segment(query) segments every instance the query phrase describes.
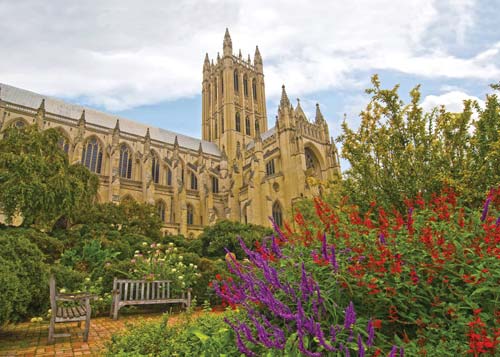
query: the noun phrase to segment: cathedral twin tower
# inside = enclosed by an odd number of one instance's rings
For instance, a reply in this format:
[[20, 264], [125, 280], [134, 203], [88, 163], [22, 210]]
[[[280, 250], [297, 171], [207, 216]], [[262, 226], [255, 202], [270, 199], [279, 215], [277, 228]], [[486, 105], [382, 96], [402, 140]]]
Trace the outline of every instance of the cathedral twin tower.
[[329, 135], [328, 125], [317, 105], [314, 122], [308, 120], [299, 103], [293, 108], [283, 87], [278, 113], [274, 127], [268, 129], [263, 64], [262, 58], [257, 46], [253, 60], [234, 55], [230, 35], [226, 28], [223, 44], [222, 58], [218, 53], [215, 63], [206, 55], [203, 66], [202, 99], [202, 141], [168, 130], [146, 126], [142, 124], [0, 83], [0, 135], [7, 128], [13, 126], [20, 128], [29, 124], [35, 124], [41, 129], [56, 128], [62, 133], [61, 148], [66, 151], [71, 162], [83, 164], [100, 176], [99, 201], [120, 202], [127, 199], [155, 204], [164, 224], [164, 233], [198, 236], [204, 227], [222, 219], [227, 219], [269, 226], [271, 216], [279, 226], [292, 215], [296, 201], [317, 194], [309, 184], [309, 177], [324, 180], [333, 179], [340, 174], [337, 150]]

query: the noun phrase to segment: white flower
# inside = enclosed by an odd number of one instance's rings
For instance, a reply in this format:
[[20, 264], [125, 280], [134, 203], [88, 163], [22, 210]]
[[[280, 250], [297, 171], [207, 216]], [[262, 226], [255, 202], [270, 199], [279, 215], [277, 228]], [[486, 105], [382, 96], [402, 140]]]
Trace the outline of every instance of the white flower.
[[173, 251], [176, 252], [177, 252], [177, 247], [174, 247]]
[[174, 245], [174, 243], [170, 242], [168, 244], [169, 247], [173, 247]]
[[90, 278], [88, 277], [86, 277], [85, 280], [86, 282], [90, 282]]
[[181, 254], [178, 258], [179, 260], [183, 260], [183, 256]]
[[178, 277], [179, 280], [183, 280], [184, 277], [182, 275]]
[[182, 282], [181, 286], [184, 287], [186, 286], [185, 282]]
[[64, 288], [62, 288], [62, 290], [61, 288], [59, 292], [62, 293], [66, 293], [66, 289]]
[[193, 268], [194, 266], [191, 262], [189, 265], [190, 268]]
[[197, 269], [198, 268], [197, 265], [194, 265], [194, 269]]
[[138, 250], [137, 250], [133, 253], [138, 254], [141, 252]]
[[173, 273], [175, 273], [177, 271], [174, 267], [171, 271]]
[[149, 244], [146, 242], [142, 242], [142, 246], [146, 246]]
[[161, 246], [161, 243], [157, 243], [156, 246], [158, 248], [162, 247]]

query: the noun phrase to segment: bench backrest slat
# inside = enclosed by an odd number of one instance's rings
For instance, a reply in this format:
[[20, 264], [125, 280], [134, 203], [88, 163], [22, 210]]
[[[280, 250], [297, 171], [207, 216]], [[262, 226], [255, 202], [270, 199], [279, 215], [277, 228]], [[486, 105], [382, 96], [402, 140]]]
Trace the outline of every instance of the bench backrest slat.
[[[154, 281], [122, 279], [115, 279], [113, 286], [118, 290], [119, 300], [124, 301], [154, 300], [164, 300], [171, 299], [170, 282], [169, 280], [160, 280]], [[182, 292], [181, 295], [184, 300], [186, 296], [185, 292]]]

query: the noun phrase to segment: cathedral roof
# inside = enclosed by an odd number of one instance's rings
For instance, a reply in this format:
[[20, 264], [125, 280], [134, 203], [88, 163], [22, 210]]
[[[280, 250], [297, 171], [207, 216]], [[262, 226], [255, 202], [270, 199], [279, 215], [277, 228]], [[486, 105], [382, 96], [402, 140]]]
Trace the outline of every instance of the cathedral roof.
[[[273, 127], [261, 134], [261, 140], [264, 141], [273, 135], [276, 131], [276, 127]], [[250, 140], [252, 141], [249, 141], [246, 147], [247, 147], [247, 150], [252, 148], [256, 145], [255, 144], [254, 140]]]
[[84, 109], [86, 124], [94, 125], [98, 127], [111, 129], [115, 128], [118, 119], [120, 122], [120, 132], [144, 137], [149, 127], [151, 139], [173, 145], [177, 136], [179, 147], [197, 151], [201, 143], [203, 152], [217, 156], [222, 155], [216, 144], [191, 137], [160, 128], [150, 127], [148, 125], [114, 115], [98, 111], [94, 109], [74, 104], [68, 103], [56, 98], [42, 95], [22, 89], [5, 84], [0, 83], [0, 100], [26, 107], [33, 109], [39, 108], [42, 100], [45, 100], [45, 112], [68, 118], [73, 119], [76, 123], [81, 116]]

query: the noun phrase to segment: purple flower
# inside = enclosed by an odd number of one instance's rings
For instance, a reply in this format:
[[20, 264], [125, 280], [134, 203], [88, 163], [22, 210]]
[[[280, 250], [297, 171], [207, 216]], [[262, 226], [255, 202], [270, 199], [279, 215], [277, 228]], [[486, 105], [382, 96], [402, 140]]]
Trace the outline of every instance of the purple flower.
[[328, 256], [327, 246], [326, 237], [326, 233], [324, 233], [322, 237], [322, 251], [323, 259], [328, 260], [329, 257]]
[[346, 308], [345, 313], [345, 318], [344, 325], [345, 329], [350, 329], [353, 324], [355, 324], [356, 320], [356, 315], [352, 301], [351, 301], [348, 307]]
[[367, 342], [367, 346], [369, 347], [373, 346], [375, 331], [374, 329], [372, 320], [369, 320], [367, 327], [368, 338]]
[[365, 357], [365, 349], [363, 344], [362, 339], [360, 334], [358, 334], [357, 344], [358, 346], [358, 357]]
[[481, 221], [484, 221], [486, 218], [488, 213], [489, 205], [491, 201], [491, 197], [488, 197], [484, 204], [481, 219]]
[[331, 250], [330, 261], [331, 264], [335, 272], [338, 272], [339, 267], [336, 258], [336, 254], [335, 247], [332, 245], [330, 249]]
[[390, 353], [388, 357], [396, 357], [396, 353], [398, 349], [397, 346], [393, 345]]
[[383, 233], [381, 233], [379, 237], [379, 242], [384, 245], [386, 244], [386, 242], [385, 237]]
[[496, 221], [496, 227], [500, 226], [500, 217], [498, 217]]

